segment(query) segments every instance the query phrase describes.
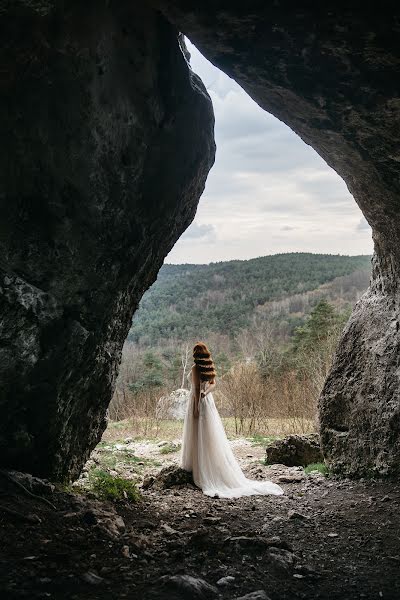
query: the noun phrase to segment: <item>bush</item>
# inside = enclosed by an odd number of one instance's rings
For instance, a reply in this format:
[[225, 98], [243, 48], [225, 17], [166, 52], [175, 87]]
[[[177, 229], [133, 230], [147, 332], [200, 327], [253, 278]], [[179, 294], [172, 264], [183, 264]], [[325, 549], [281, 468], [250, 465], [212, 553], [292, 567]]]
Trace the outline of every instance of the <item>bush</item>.
[[328, 467], [323, 463], [313, 463], [308, 465], [304, 468], [306, 474], [309, 474], [313, 472], [317, 471], [326, 477], [329, 473]]
[[115, 476], [113, 476], [105, 471], [99, 470], [94, 470], [90, 475], [90, 482], [93, 492], [101, 499], [116, 501], [117, 500], [129, 500], [133, 502], [138, 502], [141, 498], [140, 493], [134, 481]]

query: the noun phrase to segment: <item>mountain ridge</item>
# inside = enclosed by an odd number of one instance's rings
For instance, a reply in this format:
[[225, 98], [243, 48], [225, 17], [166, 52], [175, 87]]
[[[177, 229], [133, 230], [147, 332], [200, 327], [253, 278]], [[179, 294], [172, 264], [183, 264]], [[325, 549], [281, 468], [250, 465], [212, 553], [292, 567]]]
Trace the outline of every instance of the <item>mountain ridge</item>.
[[[207, 337], [211, 333], [234, 335], [249, 326], [256, 312], [268, 303], [308, 293], [339, 277], [348, 277], [357, 272], [364, 274], [356, 277], [354, 292], [346, 295], [349, 305], [356, 300], [362, 287], [366, 287], [371, 265], [371, 255], [361, 255], [319, 254], [300, 252], [289, 252], [242, 260], [220, 261], [207, 264], [164, 264], [160, 270], [156, 281], [145, 294], [134, 317], [128, 340], [146, 346], [157, 344], [161, 339], [187, 340], [199, 337]], [[301, 316], [297, 315], [291, 325], [301, 324]], [[344, 284], [351, 287], [351, 281]]]

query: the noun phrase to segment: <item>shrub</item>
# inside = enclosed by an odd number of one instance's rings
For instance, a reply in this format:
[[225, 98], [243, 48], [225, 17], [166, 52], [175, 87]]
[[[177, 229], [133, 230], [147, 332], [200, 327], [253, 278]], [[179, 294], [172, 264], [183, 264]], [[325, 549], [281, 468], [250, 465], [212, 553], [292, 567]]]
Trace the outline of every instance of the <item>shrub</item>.
[[90, 482], [92, 490], [99, 498], [113, 501], [120, 500], [129, 500], [133, 502], [136, 502], [140, 500], [140, 493], [134, 481], [115, 476], [113, 476], [105, 471], [99, 470], [93, 470], [90, 475]]
[[313, 463], [308, 465], [304, 468], [306, 474], [309, 474], [313, 472], [317, 471], [323, 475], [326, 476], [329, 474], [329, 470], [327, 466], [323, 463]]

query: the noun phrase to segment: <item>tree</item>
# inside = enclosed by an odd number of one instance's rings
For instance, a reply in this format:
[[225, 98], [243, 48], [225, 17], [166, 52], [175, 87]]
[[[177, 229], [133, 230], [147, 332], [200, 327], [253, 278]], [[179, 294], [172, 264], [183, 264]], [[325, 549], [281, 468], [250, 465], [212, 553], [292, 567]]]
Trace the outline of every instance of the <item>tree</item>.
[[333, 306], [324, 299], [321, 299], [311, 313], [304, 326], [299, 327], [295, 329], [294, 344], [295, 351], [304, 350], [312, 350], [317, 346], [324, 342], [337, 328], [340, 319]]

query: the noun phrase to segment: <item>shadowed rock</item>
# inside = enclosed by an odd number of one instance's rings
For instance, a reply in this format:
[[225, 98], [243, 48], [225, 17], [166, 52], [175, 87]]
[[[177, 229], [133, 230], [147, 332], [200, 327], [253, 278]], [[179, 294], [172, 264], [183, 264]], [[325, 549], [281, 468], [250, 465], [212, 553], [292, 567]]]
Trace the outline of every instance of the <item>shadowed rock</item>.
[[168, 597], [174, 599], [203, 600], [216, 597], [218, 594], [218, 590], [215, 586], [211, 585], [203, 579], [190, 576], [191, 575], [175, 575], [173, 576], [165, 575], [158, 580], [166, 590], [169, 590]]
[[192, 473], [189, 472], [174, 464], [164, 468], [155, 476], [150, 476], [145, 479], [143, 483], [143, 489], [148, 489], [151, 487], [163, 489], [166, 489], [178, 486], [183, 486], [189, 484], [194, 485]]
[[266, 448], [266, 464], [282, 464], [290, 467], [295, 466], [306, 466], [312, 463], [318, 463], [323, 462], [323, 457], [319, 441], [319, 437], [316, 433], [309, 435], [290, 435], [281, 440], [277, 440]]
[[196, 206], [214, 158], [213, 113], [210, 100], [199, 78], [191, 72], [177, 40], [177, 32], [160, 14], [131, 1], [92, 3], [25, 2], [21, 0], [1, 9], [2, 62], [1, 66], [0, 238], [0, 464], [55, 479], [75, 478], [106, 426], [105, 413], [112, 394], [122, 346], [141, 295], [154, 280], [165, 256], [194, 217]]

